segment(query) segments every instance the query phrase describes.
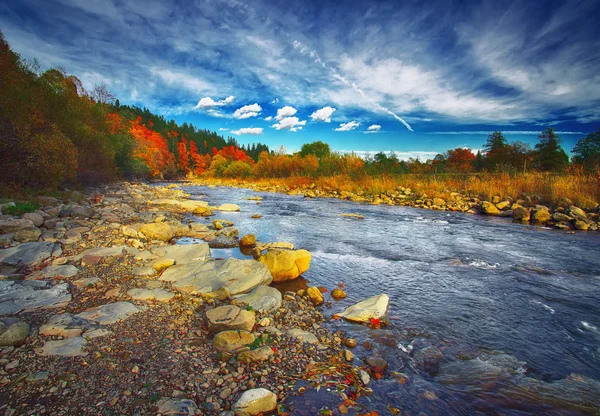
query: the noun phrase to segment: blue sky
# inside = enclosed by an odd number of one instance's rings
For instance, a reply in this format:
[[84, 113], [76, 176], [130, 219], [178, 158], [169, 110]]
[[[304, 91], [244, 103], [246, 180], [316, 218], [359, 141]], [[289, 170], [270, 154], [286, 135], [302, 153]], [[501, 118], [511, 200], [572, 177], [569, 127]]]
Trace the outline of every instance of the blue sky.
[[144, 106], [179, 122], [186, 121], [237, 139], [241, 143], [260, 141], [274, 148], [282, 145], [291, 152], [309, 141], [324, 140], [334, 149], [360, 152], [395, 151], [402, 157], [419, 156], [426, 159], [454, 147], [481, 148], [489, 132], [499, 128], [512, 141], [537, 142], [537, 133], [549, 125], [559, 131], [567, 152], [584, 135], [600, 128], [600, 3], [596, 1], [355, 1], [215, 1], [47, 0], [4, 0], [0, 5], [0, 27], [13, 49], [29, 60], [35, 56], [45, 67], [60, 66], [80, 78], [88, 89], [103, 82], [123, 103]]

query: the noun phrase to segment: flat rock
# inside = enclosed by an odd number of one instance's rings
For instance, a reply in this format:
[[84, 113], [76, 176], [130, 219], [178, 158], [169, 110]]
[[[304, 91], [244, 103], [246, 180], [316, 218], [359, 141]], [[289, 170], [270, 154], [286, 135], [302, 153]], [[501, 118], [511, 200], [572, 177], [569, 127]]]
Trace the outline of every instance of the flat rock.
[[217, 210], [225, 212], [236, 212], [240, 211], [240, 209], [239, 205], [228, 203], [224, 203], [226, 204], [222, 204], [216, 208]]
[[175, 237], [175, 232], [169, 224], [165, 223], [149, 223], [141, 226], [140, 230], [147, 238], [149, 240], [169, 241]]
[[68, 285], [64, 283], [53, 286], [50, 282], [42, 281], [24, 281], [20, 282], [12, 281], [0, 281], [0, 315], [12, 315], [24, 311], [32, 311], [38, 309], [64, 307], [71, 299], [71, 295], [68, 291]]
[[0, 263], [5, 265], [16, 266], [29, 266], [42, 261], [58, 253], [59, 251], [62, 252], [59, 245], [52, 242], [31, 242], [27, 243], [18, 245], [18, 246], [0, 250]]
[[318, 344], [319, 342], [316, 336], [311, 333], [298, 328], [296, 328], [287, 330], [285, 334], [289, 337], [304, 342], [312, 344]]
[[123, 255], [123, 250], [127, 248], [127, 246], [118, 246], [114, 247], [101, 247], [89, 249], [86, 250], [73, 258], [76, 260], [81, 260], [85, 256], [102, 257], [100, 258], [109, 257], [117, 257]]
[[235, 330], [237, 329], [251, 331], [255, 324], [255, 315], [252, 311], [243, 310], [236, 306], [232, 305], [227, 305], [211, 309], [206, 311], [206, 315], [209, 332], [215, 333], [227, 330]]
[[78, 274], [80, 270], [76, 267], [72, 265], [52, 265], [46, 267], [43, 269], [28, 276], [28, 278], [44, 279], [62, 277], [72, 277]]
[[336, 315], [350, 321], [368, 323], [371, 318], [378, 319], [384, 316], [387, 312], [389, 302], [389, 298], [386, 294], [381, 294], [366, 299], [356, 304], [349, 307], [342, 312]]
[[277, 406], [277, 396], [272, 392], [264, 388], [257, 388], [246, 390], [233, 406], [232, 409], [236, 415], [252, 415], [252, 416], [275, 410]]
[[96, 277], [90, 277], [88, 278], [84, 278], [76, 280], [72, 282], [78, 289], [83, 289], [87, 287], [92, 286], [97, 283], [100, 279]]
[[127, 293], [132, 299], [145, 301], [154, 300], [162, 302], [168, 302], [174, 297], [174, 293], [167, 290], [161, 288], [149, 289], [135, 288], [128, 291]]
[[140, 312], [142, 310], [129, 302], [115, 302], [91, 308], [75, 316], [103, 325], [112, 324], [123, 320], [136, 313]]
[[74, 318], [70, 313], [64, 313], [51, 316], [46, 323], [43, 324], [39, 329], [39, 334], [46, 336], [60, 336], [66, 338], [77, 336], [80, 336], [83, 331], [89, 324], [85, 320]]
[[40, 229], [34, 226], [30, 227], [26, 227], [19, 230], [14, 234], [13, 239], [18, 242], [24, 243], [29, 242], [37, 242], [40, 237], [42, 233]]
[[83, 351], [83, 348], [88, 342], [82, 337], [77, 336], [61, 340], [47, 341], [39, 351], [39, 355], [46, 356], [61, 356], [68, 357], [83, 356], [87, 355], [87, 352]]
[[253, 260], [241, 260], [229, 258], [231, 259], [210, 261], [198, 264], [183, 265], [182, 269], [177, 269], [179, 265], [173, 266], [163, 273], [160, 280], [176, 281], [173, 285], [173, 289], [192, 294], [208, 294], [225, 288], [230, 295], [246, 293], [260, 285], [267, 285], [271, 283], [272, 277], [267, 267], [263, 264]]
[[184, 210], [189, 211], [193, 211], [199, 207], [208, 207], [208, 203], [206, 201], [188, 200], [163, 199], [162, 199], [152, 200], [147, 203], [154, 205], [166, 205], [175, 207]]
[[105, 336], [112, 334], [112, 331], [108, 330], [104, 328], [96, 328], [98, 329], [94, 329], [86, 331], [83, 335], [83, 337], [87, 340], [89, 340]]
[[14, 233], [22, 229], [27, 227], [31, 227], [35, 226], [34, 222], [28, 219], [7, 219], [5, 220], [0, 220], [0, 234], [9, 233]]
[[189, 399], [169, 398], [161, 398], [156, 404], [157, 409], [157, 413], [164, 415], [179, 415], [177, 416], [192, 415], [190, 416], [196, 415], [199, 409], [194, 401]]
[[152, 253], [160, 257], [164, 257], [172, 259], [179, 265], [194, 262], [203, 261], [210, 258], [210, 250], [208, 244], [204, 243], [195, 244], [163, 246], [152, 249]]
[[166, 257], [162, 257], [157, 259], [152, 263], [152, 268], [156, 270], [158, 272], [162, 271], [176, 264], [176, 262], [174, 259]]
[[247, 305], [249, 305], [253, 310], [261, 312], [274, 312], [282, 305], [282, 296], [280, 291], [272, 287], [261, 285], [252, 290], [250, 293], [236, 297], [235, 302]]
[[155, 275], [156, 271], [153, 267], [149, 266], [142, 266], [135, 268], [133, 271], [134, 276], [142, 276], [142, 277]]

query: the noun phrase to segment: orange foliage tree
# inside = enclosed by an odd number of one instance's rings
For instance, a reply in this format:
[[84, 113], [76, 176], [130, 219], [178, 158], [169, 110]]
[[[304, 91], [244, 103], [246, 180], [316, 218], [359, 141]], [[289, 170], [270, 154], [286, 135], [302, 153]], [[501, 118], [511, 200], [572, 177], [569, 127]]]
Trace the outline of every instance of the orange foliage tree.
[[448, 151], [447, 163], [450, 170], [461, 172], [468, 172], [472, 171], [473, 167], [473, 162], [475, 161], [476, 157], [470, 149], [460, 148], [456, 148]]
[[169, 152], [166, 139], [160, 134], [151, 129], [151, 121], [148, 126], [142, 124], [142, 120], [139, 116], [135, 121], [131, 122], [130, 133], [136, 141], [136, 145], [133, 152], [134, 157], [138, 157], [146, 163], [150, 169], [149, 174], [152, 176], [162, 176], [163, 173], [173, 169], [175, 162], [173, 154]]

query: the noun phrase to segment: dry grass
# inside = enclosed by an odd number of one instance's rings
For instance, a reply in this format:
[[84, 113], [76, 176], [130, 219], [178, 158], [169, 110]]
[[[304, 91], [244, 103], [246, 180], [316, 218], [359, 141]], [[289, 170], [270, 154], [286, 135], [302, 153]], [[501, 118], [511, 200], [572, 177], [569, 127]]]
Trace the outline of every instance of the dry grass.
[[486, 200], [491, 200], [492, 196], [519, 198], [530, 196], [544, 204], [556, 206], [566, 197], [574, 204], [583, 208], [596, 208], [600, 200], [600, 175], [584, 174], [580, 172], [564, 174], [542, 173], [536, 172], [515, 174], [494, 174], [490, 173], [449, 175], [417, 174], [409, 174], [397, 176], [386, 175], [377, 177], [371, 176], [355, 179], [343, 175], [316, 178], [304, 177], [297, 177], [270, 179], [221, 180], [226, 183], [240, 185], [246, 182], [267, 186], [286, 186], [293, 189], [308, 186], [314, 183], [318, 189], [354, 192], [373, 195], [395, 190], [399, 187], [411, 188], [413, 192], [424, 193], [429, 197], [449, 198], [451, 192], [458, 192], [465, 196], [476, 197]]

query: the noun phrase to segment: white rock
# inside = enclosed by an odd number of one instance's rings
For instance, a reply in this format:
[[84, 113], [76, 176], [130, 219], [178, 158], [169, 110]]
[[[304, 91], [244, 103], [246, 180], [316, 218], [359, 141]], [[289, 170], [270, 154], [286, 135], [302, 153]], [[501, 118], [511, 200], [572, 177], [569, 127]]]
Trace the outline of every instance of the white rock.
[[115, 323], [125, 319], [132, 315], [141, 311], [142, 310], [129, 302], [117, 302], [103, 305], [89, 309], [75, 316], [103, 325], [106, 325]]
[[161, 288], [151, 289], [135, 288], [128, 291], [127, 293], [132, 299], [146, 301], [150, 300], [154, 300], [162, 302], [167, 302], [174, 297], [174, 293], [173, 293]]
[[250, 293], [235, 298], [236, 302], [238, 302], [249, 305], [253, 310], [261, 312], [272, 312], [278, 309], [282, 303], [282, 296], [280, 291], [272, 287], [261, 285], [252, 290]]
[[236, 416], [257, 415], [265, 412], [269, 412], [275, 409], [277, 405], [277, 396], [272, 392], [264, 388], [256, 388], [245, 391], [232, 408]]
[[218, 207], [217, 206], [217, 210], [227, 212], [236, 212], [240, 211], [240, 207], [238, 205], [234, 204], [226, 203], [227, 204], [223, 204]]
[[46, 342], [39, 352], [39, 355], [46, 356], [63, 356], [68, 357], [83, 356], [87, 355], [87, 352], [83, 351], [83, 347], [88, 343], [83, 337], [72, 337], [61, 340], [49, 341]]
[[371, 318], [379, 319], [384, 316], [387, 312], [389, 302], [389, 298], [386, 294], [381, 294], [366, 299], [356, 304], [349, 307], [342, 312], [336, 315], [350, 321], [357, 322], [369, 322]]

